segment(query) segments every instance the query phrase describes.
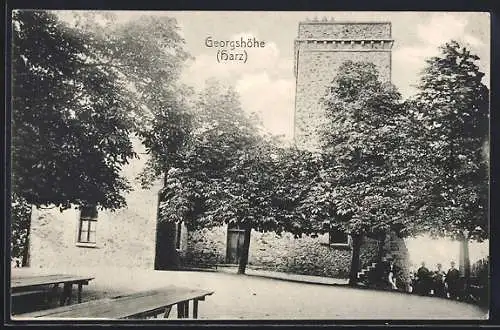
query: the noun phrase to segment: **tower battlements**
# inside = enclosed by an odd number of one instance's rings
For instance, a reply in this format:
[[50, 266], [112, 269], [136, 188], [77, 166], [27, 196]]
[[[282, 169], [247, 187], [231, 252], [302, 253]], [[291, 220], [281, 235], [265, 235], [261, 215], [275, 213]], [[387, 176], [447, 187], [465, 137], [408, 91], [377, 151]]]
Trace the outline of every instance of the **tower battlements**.
[[294, 45], [294, 73], [297, 77], [297, 67], [299, 50], [326, 51], [336, 51], [347, 52], [352, 51], [356, 52], [363, 51], [391, 51], [394, 41], [391, 36], [391, 22], [337, 22], [332, 19], [330, 20], [314, 21], [304, 21], [299, 23], [298, 36], [295, 40]]
[[358, 38], [375, 39], [391, 39], [391, 22], [359, 22], [337, 21], [330, 19], [331, 20], [313, 21], [305, 21], [299, 22], [298, 31], [298, 38], [319, 38], [342, 39], [354, 39]]

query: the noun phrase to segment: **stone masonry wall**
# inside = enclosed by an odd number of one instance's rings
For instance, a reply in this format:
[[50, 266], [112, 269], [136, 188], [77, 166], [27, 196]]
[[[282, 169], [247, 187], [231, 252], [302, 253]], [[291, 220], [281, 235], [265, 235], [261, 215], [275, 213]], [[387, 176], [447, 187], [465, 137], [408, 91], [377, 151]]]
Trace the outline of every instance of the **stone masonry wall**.
[[309, 149], [317, 149], [319, 141], [317, 131], [324, 119], [324, 109], [320, 102], [322, 97], [326, 95], [327, 87], [338, 72], [338, 68], [345, 60], [373, 62], [379, 71], [381, 79], [387, 81], [391, 81], [391, 52], [392, 44], [390, 23], [299, 23], [299, 37], [295, 41], [295, 64], [296, 86], [294, 135], [296, 143], [299, 147], [305, 147]]
[[[328, 243], [328, 235], [321, 235], [315, 238], [305, 235], [301, 238], [294, 238], [292, 234], [286, 233], [279, 236], [272, 232], [264, 233], [252, 231], [249, 252], [249, 266], [262, 269], [289, 273], [344, 278], [348, 276], [351, 259], [351, 247], [331, 247]], [[190, 232], [188, 242], [187, 251], [183, 260], [184, 266], [197, 266], [211, 264], [224, 264], [226, 256], [227, 226]], [[361, 267], [375, 260], [378, 247], [378, 241], [365, 237], [361, 250]]]
[[131, 161], [123, 170], [125, 175], [132, 183], [134, 190], [126, 196], [127, 207], [114, 212], [104, 211], [99, 211], [96, 229], [96, 247], [84, 247], [77, 245], [77, 235], [79, 219], [79, 211], [74, 208], [61, 212], [56, 208], [48, 210], [44, 210], [33, 208], [30, 241], [30, 267], [40, 268], [65, 267], [72, 267], [80, 265], [91, 266], [95, 265], [135, 267], [153, 269], [155, 253], [155, 241], [157, 198], [160, 185], [156, 184], [150, 189], [143, 190], [137, 181], [133, 180], [142, 169], [146, 160], [143, 147], [137, 140], [134, 144], [135, 150], [139, 153], [140, 159]]
[[270, 270], [290, 273], [310, 275], [338, 277], [345, 277], [348, 273], [351, 253], [349, 248], [345, 248], [333, 249], [328, 246], [328, 235], [322, 235], [315, 238], [305, 235], [300, 238], [294, 238], [292, 234], [288, 233], [284, 233], [281, 237], [273, 233], [264, 233], [252, 232], [252, 238], [250, 248], [249, 264], [253, 266], [262, 267]]
[[408, 285], [410, 282], [410, 276], [409, 253], [403, 238], [401, 238], [394, 232], [390, 232], [387, 236], [385, 244], [385, 249], [387, 252], [386, 256], [393, 260], [399, 271], [396, 275], [397, 280], [399, 284], [404, 285]]
[[372, 238], [366, 237], [363, 237], [363, 242], [361, 247], [360, 256], [360, 270], [364, 268], [374, 262], [378, 262], [379, 257], [379, 245], [384, 243]]
[[300, 56], [301, 61], [298, 70], [298, 76], [296, 88], [296, 97], [295, 102], [296, 106], [295, 117], [295, 136], [297, 145], [316, 148], [318, 143], [317, 131], [325, 118], [324, 112], [324, 108], [321, 103], [321, 98], [326, 95], [326, 87], [332, 80], [336, 74], [338, 67], [344, 62], [349, 60], [358, 61], [369, 61], [374, 63], [383, 77], [388, 76], [390, 72], [389, 64], [390, 56], [390, 52], [319, 52], [312, 51], [308, 52], [303, 52]]
[[187, 237], [188, 235], [186, 250], [182, 255], [181, 261], [184, 266], [192, 266], [197, 267], [207, 265], [223, 264], [225, 261], [227, 237], [227, 226], [221, 226], [210, 229], [205, 228], [201, 230], [188, 232]]

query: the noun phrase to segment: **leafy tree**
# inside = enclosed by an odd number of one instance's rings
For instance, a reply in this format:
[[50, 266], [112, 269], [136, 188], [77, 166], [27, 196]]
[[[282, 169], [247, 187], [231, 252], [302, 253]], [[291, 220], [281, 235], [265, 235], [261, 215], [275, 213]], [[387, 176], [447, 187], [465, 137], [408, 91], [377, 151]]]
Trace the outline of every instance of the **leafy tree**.
[[52, 13], [36, 11], [15, 11], [13, 15], [13, 77], [12, 148], [13, 190], [31, 204], [40, 205], [54, 204], [66, 209], [71, 204], [93, 203], [108, 208], [116, 208], [125, 205], [121, 193], [129, 188], [126, 182], [118, 173], [120, 167], [135, 155], [128, 137], [131, 127], [131, 120], [127, 111], [132, 105], [120, 95], [120, 85], [103, 71], [94, 66], [87, 66], [82, 57], [90, 53], [87, 49], [84, 37], [61, 23]]
[[168, 168], [163, 198], [159, 208], [162, 221], [184, 221], [189, 229], [209, 228], [225, 224], [233, 224], [245, 230], [242, 256], [239, 262], [239, 273], [244, 273], [248, 259], [248, 253], [251, 231], [255, 230], [260, 232], [273, 231], [279, 233], [286, 231], [299, 235], [305, 230], [309, 222], [304, 215], [297, 214], [301, 199], [305, 198], [310, 178], [312, 172], [299, 164], [305, 164], [307, 159], [313, 163], [313, 157], [302, 151], [278, 147], [278, 141], [262, 131], [259, 123], [254, 116], [250, 116], [244, 112], [234, 91], [213, 81], [209, 81], [206, 88], [199, 96], [193, 107], [193, 120], [191, 132], [179, 154], [182, 161], [174, 163], [166, 161], [159, 167]]
[[[193, 117], [189, 136], [184, 136], [184, 143], [179, 145], [177, 162], [170, 157], [164, 157], [165, 152], [159, 149], [154, 151], [157, 162], [150, 165], [143, 174], [152, 173], [161, 173], [153, 168], [166, 171], [165, 185], [160, 206], [160, 219], [167, 222], [184, 221], [189, 229], [195, 229], [220, 225], [233, 221], [238, 218], [243, 225], [244, 220], [242, 214], [236, 214], [243, 211], [242, 205], [233, 205], [223, 203], [236, 197], [232, 194], [238, 184], [234, 181], [236, 174], [228, 175], [231, 170], [235, 171], [238, 166], [257, 145], [259, 139], [255, 120], [246, 115], [241, 108], [236, 93], [230, 88], [226, 88], [215, 81], [208, 81], [206, 89], [198, 95], [197, 100], [191, 105]], [[152, 135], [163, 143], [163, 133], [157, 131]]]
[[[190, 114], [189, 121], [189, 129], [184, 130], [187, 134], [182, 135], [182, 140], [170, 142], [167, 134], [171, 131], [163, 129], [168, 122], [168, 118], [157, 116], [155, 120], [159, 123], [153, 127], [150, 133], [150, 148], [154, 161], [150, 162], [142, 174], [144, 184], [151, 182], [153, 177], [165, 176], [165, 194], [169, 196], [169, 203], [161, 204], [160, 217], [165, 220], [185, 221], [190, 226], [195, 224], [190, 223], [191, 217], [187, 217], [188, 213], [192, 212], [192, 207], [188, 207], [194, 200], [208, 197], [211, 190], [220, 186], [219, 182], [224, 179], [224, 170], [243, 154], [246, 145], [250, 143], [254, 137], [255, 132], [251, 131], [251, 121], [243, 112], [240, 106], [235, 93], [231, 90], [225, 90], [214, 81], [208, 83], [206, 90], [199, 94], [186, 114]], [[168, 151], [175, 148], [175, 155]]]
[[359, 256], [362, 237], [367, 234], [378, 234], [390, 229], [402, 230], [408, 222], [410, 205], [415, 202], [413, 192], [418, 189], [418, 181], [411, 162], [418, 158], [418, 153], [408, 141], [413, 138], [414, 128], [417, 124], [402, 103], [400, 95], [392, 84], [381, 82], [375, 66], [371, 63], [348, 61], [342, 64], [328, 89], [324, 102], [326, 110], [326, 119], [321, 132], [321, 141], [324, 169], [328, 175], [322, 183], [315, 196], [321, 200], [331, 200], [333, 204], [329, 207], [334, 211], [333, 225], [346, 231], [352, 236], [353, 250], [349, 284], [356, 285], [359, 268]]
[[166, 161], [172, 163], [190, 131], [192, 117], [189, 111], [189, 104], [193, 91], [179, 83], [179, 78], [186, 60], [192, 57], [184, 50], [184, 41], [180, 35], [176, 20], [165, 16], [142, 15], [135, 19], [118, 24], [116, 15], [104, 13], [98, 16], [87, 13], [75, 13], [75, 26], [93, 36], [90, 41], [98, 53], [93, 65], [111, 70], [119, 75], [127, 84], [129, 96], [135, 100], [136, 108], [133, 113], [136, 126], [136, 132], [142, 140], [151, 156], [148, 168], [152, 173], [142, 177], [144, 186], [150, 185], [152, 178], [164, 175]]
[[489, 90], [482, 82], [483, 75], [476, 63], [480, 58], [455, 41], [451, 41], [440, 47], [440, 54], [427, 60], [427, 65], [422, 74], [419, 87], [420, 91], [415, 100], [425, 131], [425, 144], [428, 151], [421, 160], [421, 167], [427, 170], [425, 174], [431, 184], [425, 206], [420, 209], [421, 218], [429, 223], [429, 230], [433, 235], [446, 236], [466, 242], [470, 239], [481, 241], [488, 238], [488, 158], [485, 152], [488, 140], [489, 108]]
[[[13, 16], [12, 72], [12, 108], [12, 189], [17, 196], [36, 206], [55, 205], [62, 210], [71, 206], [91, 204], [112, 210], [125, 206], [124, 193], [130, 190], [130, 185], [120, 173], [121, 167], [137, 155], [132, 148], [131, 136], [134, 132], [142, 136], [153, 123], [152, 113], [167, 113], [178, 104], [175, 87], [181, 64], [189, 56], [182, 49], [183, 40], [178, 35], [174, 20], [163, 17], [146, 18], [121, 24], [113, 24], [112, 20], [106, 19], [107, 28], [103, 28], [95, 15], [77, 17], [75, 26], [63, 21], [54, 13], [46, 11], [14, 11]], [[172, 116], [172, 122], [178, 119]]]
[[248, 252], [250, 241], [250, 234], [252, 230], [260, 232], [274, 232], [280, 235], [284, 232], [291, 232], [295, 237], [316, 232], [308, 215], [302, 207], [309, 192], [316, 183], [317, 178], [318, 160], [314, 155], [301, 150], [277, 146], [271, 141], [264, 139], [257, 145], [248, 150], [246, 154], [225, 171], [226, 180], [222, 182], [222, 194], [218, 194], [217, 200], [211, 198], [212, 207], [206, 213], [208, 219], [217, 223], [217, 219], [223, 219], [229, 223], [234, 223], [245, 230], [242, 257], [239, 262], [238, 272], [243, 274], [248, 260]]
[[473, 239], [481, 240], [488, 237], [487, 207], [488, 189], [488, 163], [484, 153], [484, 148], [488, 138], [489, 94], [488, 88], [480, 81], [484, 75], [475, 63], [479, 58], [453, 40], [441, 47], [441, 55], [428, 60], [427, 65], [421, 78], [420, 91], [416, 98], [426, 131], [426, 140], [429, 151], [425, 160], [431, 170], [433, 184], [431, 197], [434, 205], [429, 214], [433, 220], [439, 222], [433, 228], [439, 235], [448, 235], [454, 238], [461, 238], [465, 229], [469, 231]]

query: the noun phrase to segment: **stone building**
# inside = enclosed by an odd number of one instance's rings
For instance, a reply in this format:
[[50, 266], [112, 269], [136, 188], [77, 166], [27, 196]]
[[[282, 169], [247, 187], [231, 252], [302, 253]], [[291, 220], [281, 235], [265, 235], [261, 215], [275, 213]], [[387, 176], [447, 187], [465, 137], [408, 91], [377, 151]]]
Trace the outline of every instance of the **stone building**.
[[155, 251], [156, 217], [158, 198], [158, 192], [161, 186], [158, 182], [150, 189], [141, 189], [140, 184], [135, 179], [143, 168], [147, 157], [143, 146], [135, 139], [134, 148], [139, 156], [123, 168], [123, 174], [132, 182], [134, 190], [126, 196], [127, 207], [114, 212], [88, 209], [80, 211], [74, 208], [61, 211], [57, 208], [41, 209], [33, 208], [30, 232], [29, 261], [29, 266], [37, 268], [72, 267], [80, 265], [89, 266], [106, 266], [113, 265], [121, 267], [136, 267], [153, 269], [154, 265]]
[[[66, 265], [111, 265], [161, 269], [177, 269], [184, 267], [201, 267], [222, 264], [237, 264], [243, 241], [243, 231], [227, 226], [188, 232], [183, 224], [156, 224], [159, 183], [148, 190], [143, 190], [134, 179], [144, 165], [147, 155], [142, 152], [140, 160], [134, 160], [123, 172], [134, 184], [134, 190], [127, 197], [128, 207], [114, 212], [87, 210], [79, 211], [72, 209], [61, 212], [57, 210], [33, 210], [30, 246], [30, 267], [46, 267]], [[375, 62], [384, 79], [390, 80], [392, 39], [391, 41], [391, 23], [349, 23], [308, 21], [299, 23], [298, 37], [295, 41], [295, 61], [294, 68], [296, 79], [295, 140], [300, 147], [314, 148], [316, 144], [316, 128], [321, 119], [320, 97], [324, 95], [326, 86], [334, 76], [339, 65], [346, 60], [361, 60]], [[348, 233], [333, 231], [316, 237], [306, 236], [295, 238], [290, 234], [260, 233], [252, 230], [248, 266], [271, 270], [304, 274], [347, 278], [351, 260], [351, 240]], [[405, 260], [407, 253], [403, 240], [390, 233], [385, 239], [365, 237], [361, 249], [361, 262], [360, 277], [366, 277], [383, 257]], [[135, 147], [140, 151], [144, 148], [138, 142]]]

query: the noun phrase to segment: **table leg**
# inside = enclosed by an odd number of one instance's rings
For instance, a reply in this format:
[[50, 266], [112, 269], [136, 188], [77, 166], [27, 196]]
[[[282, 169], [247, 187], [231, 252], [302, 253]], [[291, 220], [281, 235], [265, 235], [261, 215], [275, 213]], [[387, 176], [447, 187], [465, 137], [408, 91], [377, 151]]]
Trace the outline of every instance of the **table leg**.
[[190, 300], [184, 302], [184, 316], [185, 318], [189, 318], [189, 301]]
[[165, 310], [165, 312], [163, 318], [167, 318], [169, 317], [172, 306], [167, 306]]
[[65, 305], [68, 300], [71, 301], [72, 289], [72, 284], [66, 283], [65, 282], [63, 289], [62, 296], [61, 294], [60, 304], [61, 306]]
[[193, 302], [193, 318], [196, 319], [198, 318], [198, 299], [194, 299]]
[[189, 301], [184, 301], [177, 304], [178, 316], [178, 318], [188, 318], [189, 316]]
[[63, 306], [65, 304], [66, 296], [66, 285], [64, 285], [63, 289], [60, 296], [60, 306]]
[[72, 291], [73, 285], [74, 284], [69, 284], [68, 287], [68, 304], [69, 306], [72, 302], [72, 297], [73, 289]]
[[78, 286], [77, 297], [78, 303], [81, 303], [82, 288], [83, 284], [81, 283], [79, 283]]
[[177, 316], [180, 320], [180, 318], [184, 318], [184, 302], [179, 302], [177, 305]]
[[54, 299], [57, 295], [58, 287], [59, 289], [59, 284], [54, 284], [52, 288], [49, 293], [49, 301], [51, 305]]

